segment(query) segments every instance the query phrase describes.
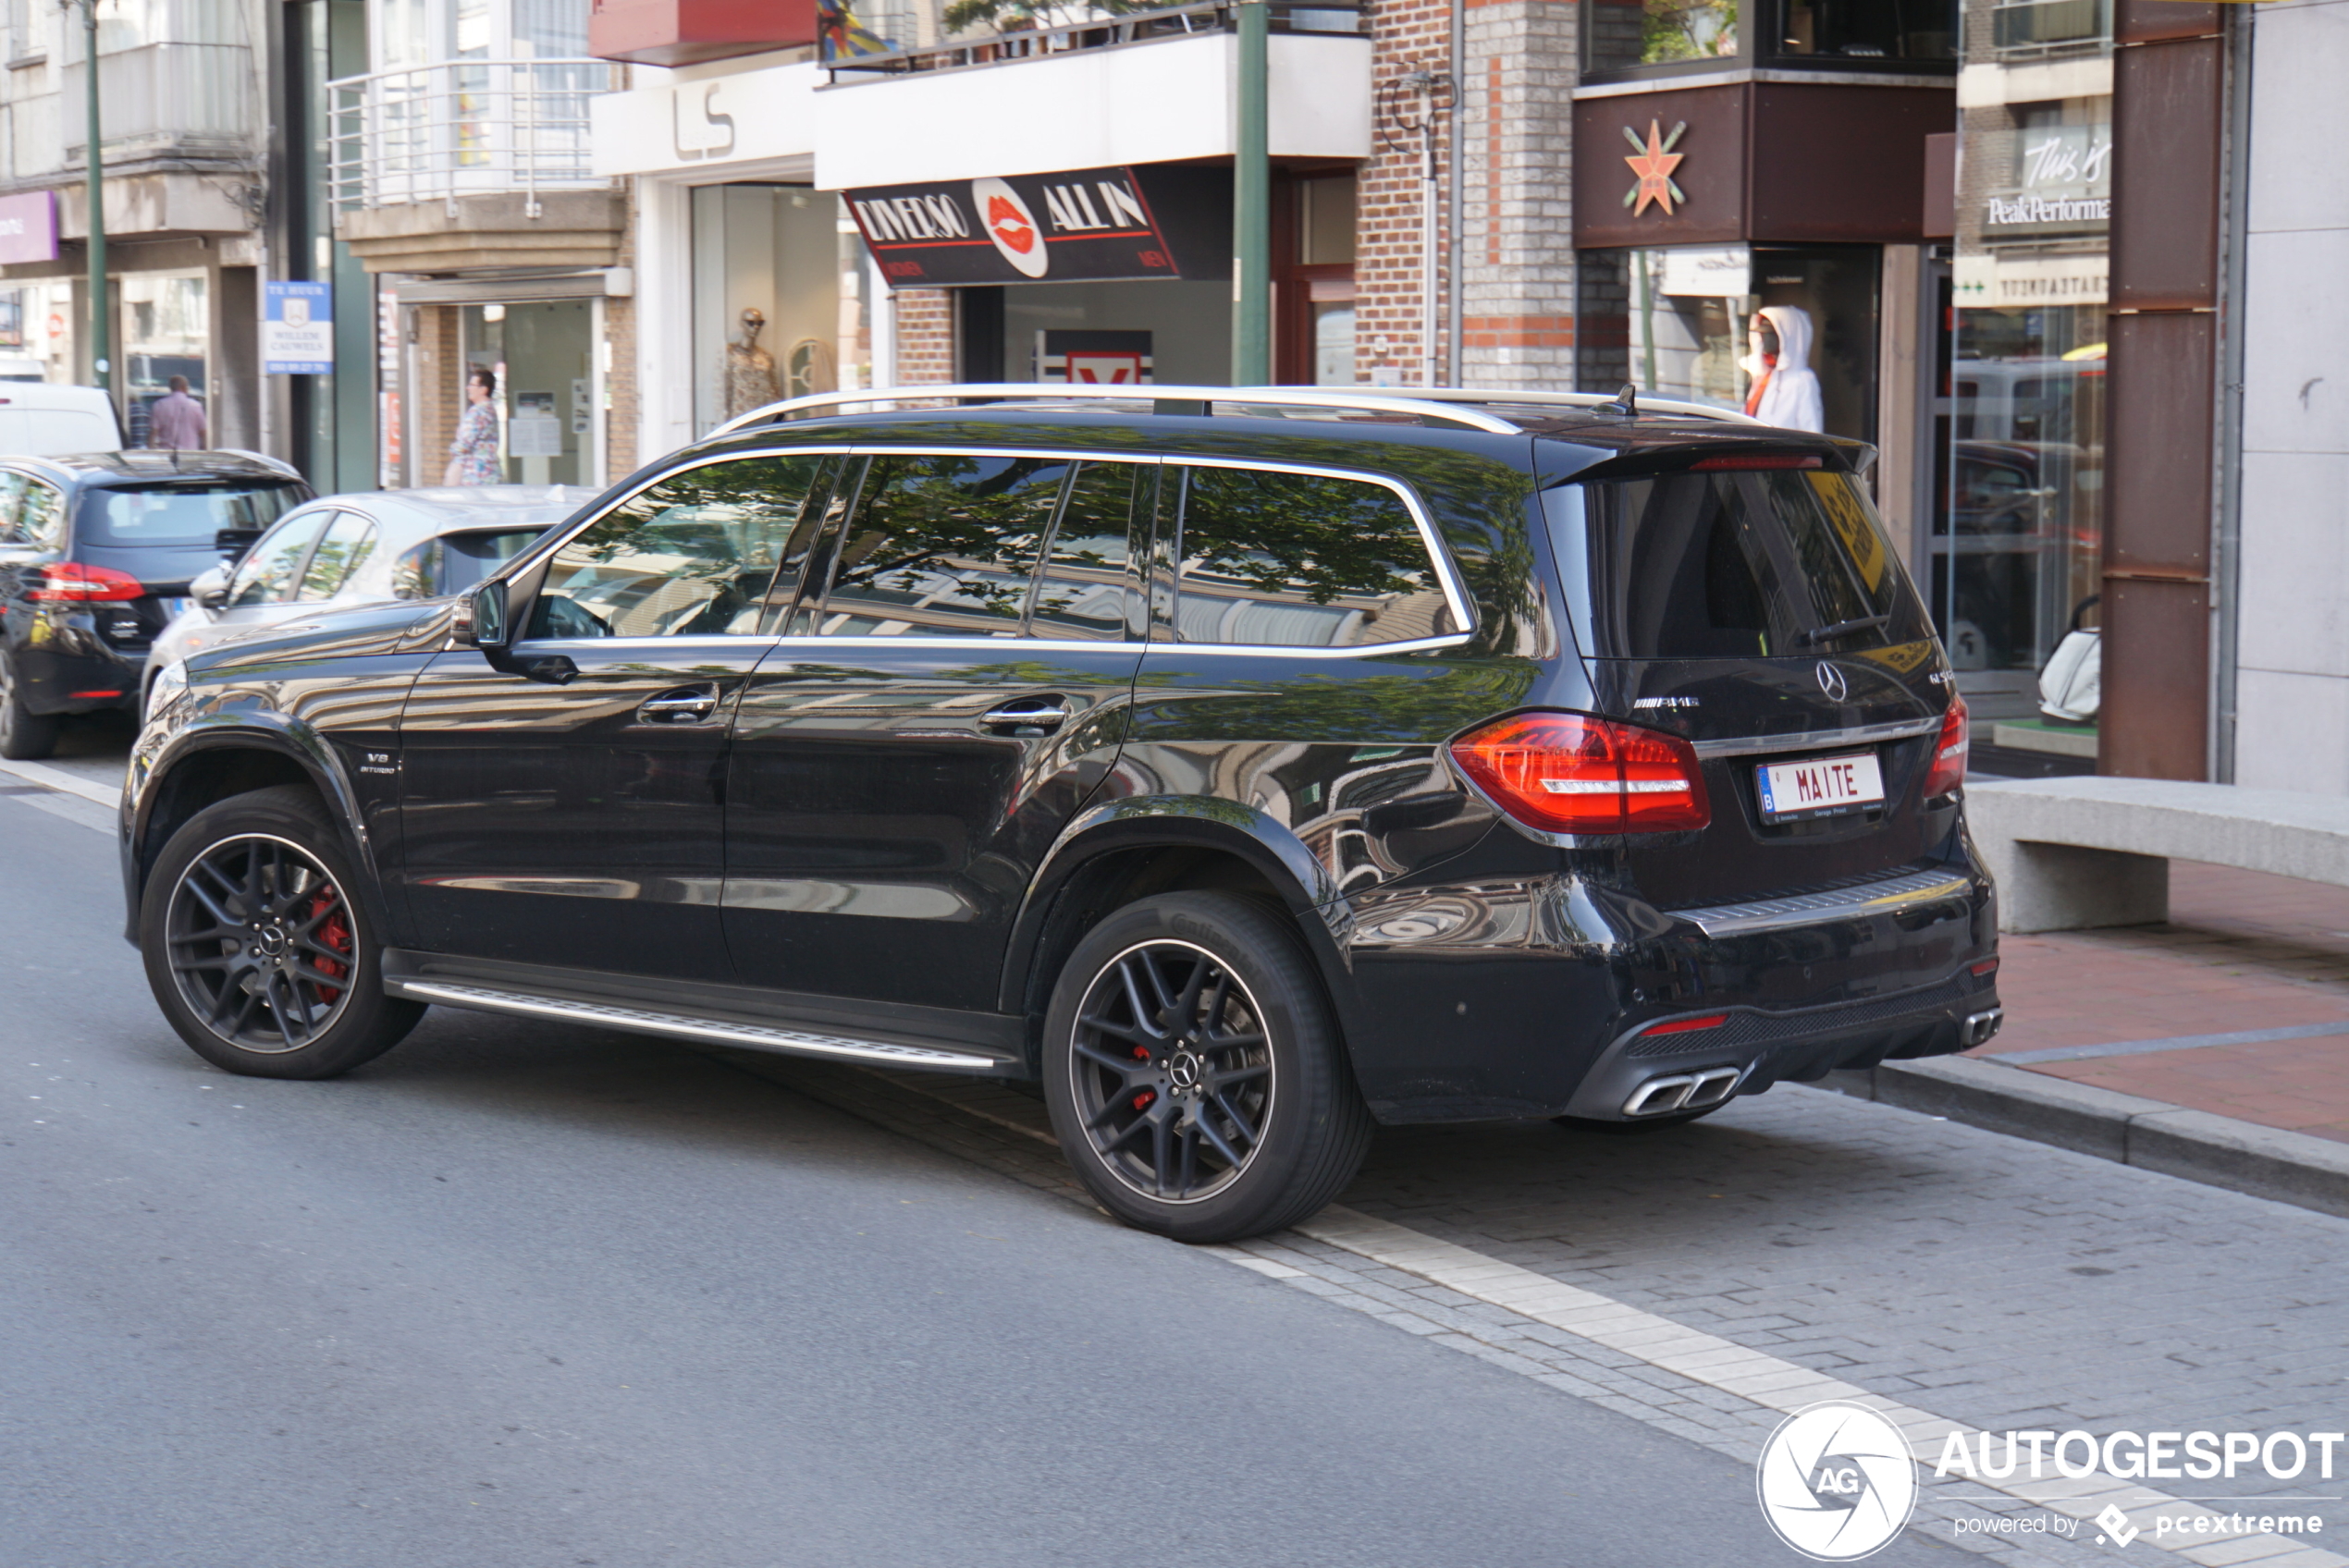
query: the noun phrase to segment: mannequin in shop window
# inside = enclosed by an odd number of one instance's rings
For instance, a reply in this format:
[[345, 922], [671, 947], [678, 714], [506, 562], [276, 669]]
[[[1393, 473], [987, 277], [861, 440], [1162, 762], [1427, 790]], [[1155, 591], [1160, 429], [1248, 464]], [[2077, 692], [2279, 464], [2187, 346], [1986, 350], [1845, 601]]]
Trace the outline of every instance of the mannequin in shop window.
[[1814, 432], [1824, 432], [1823, 398], [1818, 376], [1810, 367], [1814, 328], [1808, 312], [1796, 306], [1767, 306], [1756, 313], [1750, 325], [1750, 353], [1741, 364], [1753, 379], [1743, 411], [1768, 425]]
[[739, 340], [729, 344], [726, 350], [726, 413], [731, 418], [781, 399], [773, 356], [756, 345], [766, 322], [762, 312], [754, 307], [744, 310], [740, 315], [741, 335]]

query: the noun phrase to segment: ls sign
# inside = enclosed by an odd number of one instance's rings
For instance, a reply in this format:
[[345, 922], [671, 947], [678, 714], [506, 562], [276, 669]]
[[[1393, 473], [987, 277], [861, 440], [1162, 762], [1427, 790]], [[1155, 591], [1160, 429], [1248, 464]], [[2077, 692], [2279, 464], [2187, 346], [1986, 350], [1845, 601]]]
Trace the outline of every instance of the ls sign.
[[1144, 170], [1108, 168], [848, 190], [844, 194], [876, 263], [892, 287], [910, 288], [1068, 280], [1178, 278], [1213, 275], [1186, 267], [1177, 251], [1192, 239], [1227, 250], [1218, 237], [1200, 233], [1198, 208], [1214, 209], [1195, 170], [1162, 171], [1173, 178], [1146, 178]]

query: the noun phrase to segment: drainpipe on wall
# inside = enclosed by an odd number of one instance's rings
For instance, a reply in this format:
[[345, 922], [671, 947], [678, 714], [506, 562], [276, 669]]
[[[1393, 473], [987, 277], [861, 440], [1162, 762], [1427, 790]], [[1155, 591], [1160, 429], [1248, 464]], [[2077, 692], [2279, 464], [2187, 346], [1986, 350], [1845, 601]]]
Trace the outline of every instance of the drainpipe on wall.
[[2213, 575], [2213, 690], [2209, 778], [2218, 782], [2235, 782], [2245, 355], [2244, 284], [2247, 263], [2249, 171], [2256, 6], [2229, 6], [2224, 215], [2219, 261], [2220, 278], [2218, 460], [2215, 473]]
[[1464, 104], [1469, 75], [1466, 53], [1465, 0], [1450, 0], [1449, 70], [1452, 86], [1452, 108], [1448, 129], [1445, 257], [1446, 335], [1445, 365], [1448, 383], [1455, 387], [1466, 385], [1462, 361], [1464, 337], [1462, 322], [1463, 194]]

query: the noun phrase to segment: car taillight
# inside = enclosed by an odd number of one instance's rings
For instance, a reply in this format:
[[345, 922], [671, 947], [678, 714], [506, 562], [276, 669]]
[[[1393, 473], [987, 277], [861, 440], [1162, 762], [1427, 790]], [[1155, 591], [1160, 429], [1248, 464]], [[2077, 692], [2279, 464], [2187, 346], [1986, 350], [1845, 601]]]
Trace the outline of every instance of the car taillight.
[[123, 571], [104, 567], [68, 563], [52, 564], [42, 569], [26, 596], [34, 601], [130, 601], [142, 597], [146, 591], [139, 580]]
[[1966, 704], [1962, 697], [1953, 695], [1937, 737], [1932, 765], [1925, 780], [1923, 795], [1928, 799], [1960, 790], [1964, 781], [1970, 741], [1970, 729]]
[[1612, 833], [1702, 829], [1710, 820], [1709, 802], [1695, 753], [1687, 741], [1658, 731], [1569, 713], [1529, 713], [1495, 720], [1451, 742], [1451, 753], [1460, 768], [1511, 816], [1529, 827], [1568, 833]]
[[1703, 458], [1691, 465], [1693, 472], [1731, 472], [1811, 470], [1821, 469], [1824, 465], [1822, 458], [1814, 454], [1764, 452], [1718, 454]]

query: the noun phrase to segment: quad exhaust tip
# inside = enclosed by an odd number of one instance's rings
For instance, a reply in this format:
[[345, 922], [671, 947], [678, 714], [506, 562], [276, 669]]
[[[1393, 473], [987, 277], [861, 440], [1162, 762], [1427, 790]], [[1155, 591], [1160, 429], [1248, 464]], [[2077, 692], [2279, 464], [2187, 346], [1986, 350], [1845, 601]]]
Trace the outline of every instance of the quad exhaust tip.
[[1703, 1109], [1718, 1105], [1729, 1096], [1743, 1074], [1738, 1067], [1719, 1067], [1691, 1072], [1682, 1072], [1652, 1078], [1642, 1084], [1623, 1105], [1622, 1114], [1628, 1118], [1660, 1115], [1675, 1111]]
[[1998, 1033], [2003, 1023], [2003, 1008], [1996, 1008], [1971, 1015], [1964, 1020], [1961, 1029], [1962, 1046], [1970, 1048], [1984, 1044]]

